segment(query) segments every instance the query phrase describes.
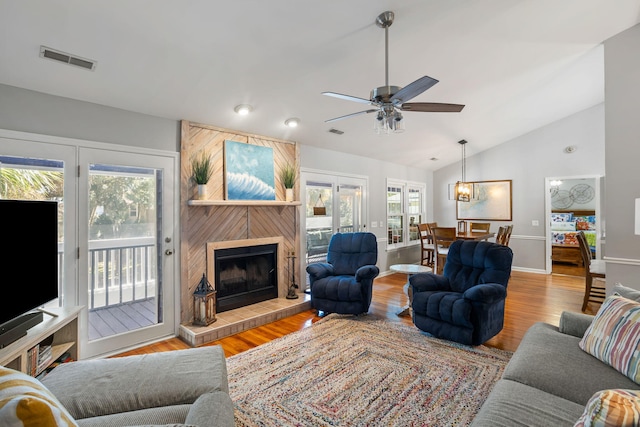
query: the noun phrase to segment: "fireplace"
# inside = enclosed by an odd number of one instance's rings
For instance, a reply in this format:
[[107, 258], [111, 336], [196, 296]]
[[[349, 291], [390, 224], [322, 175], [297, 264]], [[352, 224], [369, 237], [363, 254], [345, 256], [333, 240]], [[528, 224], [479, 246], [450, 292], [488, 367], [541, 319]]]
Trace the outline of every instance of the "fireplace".
[[216, 292], [216, 309], [218, 313], [278, 297], [278, 244], [273, 244], [258, 245], [216, 249], [213, 253], [213, 259], [214, 285]]

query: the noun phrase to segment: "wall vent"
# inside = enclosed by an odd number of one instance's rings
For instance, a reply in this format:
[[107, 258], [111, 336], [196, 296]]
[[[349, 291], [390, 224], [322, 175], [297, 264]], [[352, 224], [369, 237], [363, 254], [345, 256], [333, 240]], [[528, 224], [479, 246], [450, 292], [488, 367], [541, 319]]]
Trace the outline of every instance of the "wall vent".
[[327, 132], [333, 133], [339, 135], [345, 134], [343, 133], [345, 132], [334, 128], [332, 128]]
[[92, 71], [96, 68], [97, 62], [89, 59], [84, 58], [53, 49], [41, 45], [40, 50], [40, 57], [53, 60], [75, 66]]

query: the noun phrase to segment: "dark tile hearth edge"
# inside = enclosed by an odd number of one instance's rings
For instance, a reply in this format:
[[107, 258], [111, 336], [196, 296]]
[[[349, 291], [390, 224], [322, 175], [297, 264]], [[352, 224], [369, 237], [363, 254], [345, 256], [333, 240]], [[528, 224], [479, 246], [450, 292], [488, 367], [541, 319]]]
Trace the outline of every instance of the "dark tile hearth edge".
[[197, 326], [190, 324], [182, 324], [179, 328], [179, 337], [193, 347], [198, 346], [272, 322], [311, 309], [310, 295], [298, 292], [299, 299], [276, 298], [240, 308], [223, 312], [216, 315], [216, 321], [208, 326]]

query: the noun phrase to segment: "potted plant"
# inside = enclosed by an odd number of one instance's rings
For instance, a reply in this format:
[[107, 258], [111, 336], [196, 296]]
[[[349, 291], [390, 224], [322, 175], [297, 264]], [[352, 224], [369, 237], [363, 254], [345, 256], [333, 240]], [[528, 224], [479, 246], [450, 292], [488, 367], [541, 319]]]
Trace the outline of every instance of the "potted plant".
[[206, 185], [211, 177], [213, 172], [213, 165], [210, 156], [204, 153], [203, 153], [198, 157], [192, 158], [191, 165], [192, 173], [191, 177], [198, 186], [198, 199], [202, 200], [205, 199], [207, 194], [206, 189]]
[[286, 201], [293, 201], [293, 188], [295, 184], [297, 176], [297, 167], [293, 164], [287, 164], [282, 167], [280, 173], [280, 177], [283, 184], [285, 188]]

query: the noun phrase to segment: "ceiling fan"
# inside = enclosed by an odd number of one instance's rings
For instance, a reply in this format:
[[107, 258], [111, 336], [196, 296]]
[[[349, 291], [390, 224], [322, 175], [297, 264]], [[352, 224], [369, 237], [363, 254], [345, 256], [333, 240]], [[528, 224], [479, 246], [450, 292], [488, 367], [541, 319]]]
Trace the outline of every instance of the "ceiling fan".
[[377, 113], [376, 120], [376, 130], [384, 132], [397, 132], [402, 131], [402, 111], [433, 112], [460, 112], [465, 105], [442, 103], [418, 102], [409, 103], [407, 102], [438, 83], [438, 80], [428, 76], [424, 76], [404, 87], [390, 86], [388, 77], [389, 71], [388, 56], [388, 29], [394, 21], [394, 13], [389, 10], [379, 15], [375, 22], [377, 26], [385, 29], [385, 86], [377, 87], [370, 92], [370, 99], [366, 99], [333, 92], [322, 92], [323, 95], [375, 106], [374, 108], [326, 120], [327, 123], [364, 114]]

